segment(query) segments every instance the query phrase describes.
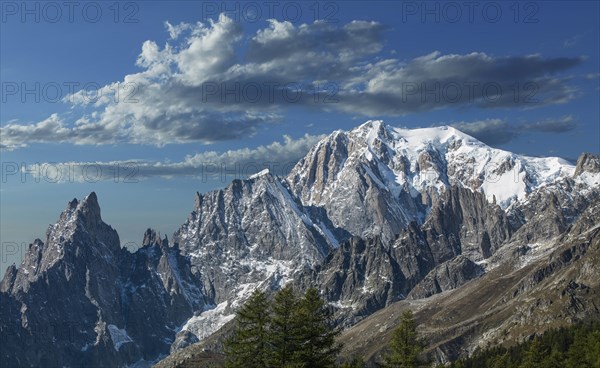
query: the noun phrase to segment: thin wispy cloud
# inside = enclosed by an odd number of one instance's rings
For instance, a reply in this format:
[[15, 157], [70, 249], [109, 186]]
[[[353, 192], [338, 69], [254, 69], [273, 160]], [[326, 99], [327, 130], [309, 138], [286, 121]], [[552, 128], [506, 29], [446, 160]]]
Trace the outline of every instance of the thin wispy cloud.
[[232, 177], [242, 178], [256, 173], [266, 168], [270, 170], [273, 175], [286, 175], [300, 158], [304, 156], [314, 144], [325, 136], [307, 134], [296, 139], [284, 134], [282, 142], [275, 141], [267, 145], [262, 145], [255, 148], [244, 148], [222, 152], [208, 151], [186, 156], [183, 160], [175, 162], [167, 161], [152, 161], [135, 159], [101, 162], [48, 162], [38, 164], [47, 172], [46, 177], [57, 182], [64, 182], [68, 181], [83, 182], [111, 181], [115, 180], [115, 175], [120, 176], [116, 180], [129, 181], [136, 181], [157, 177], [169, 179], [188, 176], [208, 180], [218, 180], [222, 178], [224, 183], [230, 181]]
[[579, 43], [580, 40], [582, 39], [583, 35], [576, 35], [567, 39], [563, 42], [563, 47], [568, 48], [572, 47]]
[[577, 126], [574, 117], [570, 115], [567, 115], [562, 117], [553, 119], [548, 119], [527, 123], [510, 123], [501, 119], [488, 119], [470, 122], [461, 122], [450, 124], [452, 126], [476, 138], [489, 145], [499, 145], [506, 144], [523, 134], [530, 132], [555, 133], [562, 133], [574, 130]]

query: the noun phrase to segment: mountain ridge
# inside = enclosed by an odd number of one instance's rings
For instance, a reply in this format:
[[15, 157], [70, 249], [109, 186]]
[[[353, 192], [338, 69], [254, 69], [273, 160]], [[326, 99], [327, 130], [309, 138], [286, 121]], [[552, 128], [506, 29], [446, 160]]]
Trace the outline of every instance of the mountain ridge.
[[[38, 239], [29, 248], [21, 267], [9, 267], [0, 285], [1, 324], [18, 342], [0, 350], [1, 356], [18, 365], [23, 346], [40, 348], [41, 354], [27, 358], [26, 364], [54, 363], [68, 365], [78, 361], [99, 361], [116, 366], [148, 364], [166, 354], [197, 345], [232, 320], [235, 311], [256, 288], [275, 290], [292, 281], [299, 289], [317, 285], [334, 310], [337, 323], [349, 327], [368, 319], [370, 315], [409, 298], [417, 300], [461, 289], [497, 268], [498, 254], [514, 248], [518, 258], [542, 257], [547, 246], [537, 246], [569, 231], [587, 231], [596, 221], [593, 213], [584, 221], [591, 205], [598, 196], [598, 156], [583, 154], [575, 166], [559, 158], [531, 158], [492, 148], [453, 128], [443, 127], [414, 130], [392, 128], [379, 121], [370, 121], [348, 132], [337, 131], [317, 143], [286, 177], [276, 177], [267, 171], [243, 180], [235, 180], [223, 189], [194, 195], [194, 209], [170, 240], [149, 229], [143, 235], [142, 248], [133, 253], [121, 248], [117, 232], [102, 221], [96, 193], [69, 203], [56, 224], [49, 227], [45, 243]], [[49, 352], [50, 345], [32, 341], [33, 331], [65, 320], [59, 312], [68, 306], [62, 301], [52, 301], [54, 313], [45, 313], [45, 301], [68, 297], [76, 297], [85, 310], [75, 311], [67, 319], [79, 332], [61, 342], [65, 352]], [[31, 313], [42, 317], [38, 323], [28, 324]], [[45, 282], [55, 289], [43, 290]]]

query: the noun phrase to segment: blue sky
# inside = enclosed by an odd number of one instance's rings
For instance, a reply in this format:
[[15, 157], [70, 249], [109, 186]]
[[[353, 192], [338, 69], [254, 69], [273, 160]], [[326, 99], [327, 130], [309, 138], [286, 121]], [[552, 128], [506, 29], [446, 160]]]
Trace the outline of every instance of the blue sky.
[[[493, 146], [528, 155], [576, 158], [582, 151], [600, 152], [599, 78], [600, 10], [598, 1], [540, 2], [370, 2], [199, 2], [195, 1], [77, 2], [71, 10], [61, 2], [4, 2], [1, 9], [0, 60], [2, 95], [0, 118], [2, 151], [1, 228], [3, 246], [2, 269], [14, 260], [12, 244], [30, 243], [35, 237], [44, 239], [46, 226], [55, 221], [68, 200], [97, 191], [105, 221], [118, 230], [123, 243], [139, 243], [145, 228], [150, 227], [171, 235], [192, 209], [194, 192], [215, 189], [266, 164], [280, 175], [322, 135], [337, 129], [349, 129], [373, 117], [397, 126], [422, 127], [447, 124], [455, 126]], [[211, 175], [221, 164], [229, 171], [224, 175]], [[32, 172], [23, 176], [13, 172], [23, 166]]]

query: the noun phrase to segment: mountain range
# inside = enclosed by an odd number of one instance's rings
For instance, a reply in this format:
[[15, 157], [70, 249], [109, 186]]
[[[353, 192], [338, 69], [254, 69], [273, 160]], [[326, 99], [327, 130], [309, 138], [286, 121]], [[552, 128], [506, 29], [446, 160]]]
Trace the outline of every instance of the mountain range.
[[450, 126], [404, 130], [371, 120], [349, 132], [336, 131], [318, 142], [284, 178], [264, 171], [211, 193], [195, 193], [192, 213], [169, 240], [150, 228], [143, 235], [143, 247], [133, 252], [121, 247], [117, 231], [103, 222], [96, 193], [69, 202], [56, 223], [47, 229], [45, 240], [36, 239], [29, 247], [20, 266], [9, 266], [0, 285], [0, 358], [10, 366], [149, 366], [166, 357], [158, 366], [182, 366], [204, 354], [219, 354], [221, 338], [229, 332], [237, 309], [256, 288], [274, 291], [289, 283], [301, 290], [316, 286], [330, 306], [336, 323], [343, 328], [344, 356], [362, 356], [374, 361], [387, 341], [403, 308], [412, 308], [429, 343], [427, 354], [442, 364], [488, 344], [519, 341], [553, 326], [600, 318], [600, 282], [600, 156], [582, 153], [575, 166], [563, 159], [528, 157], [490, 147]]

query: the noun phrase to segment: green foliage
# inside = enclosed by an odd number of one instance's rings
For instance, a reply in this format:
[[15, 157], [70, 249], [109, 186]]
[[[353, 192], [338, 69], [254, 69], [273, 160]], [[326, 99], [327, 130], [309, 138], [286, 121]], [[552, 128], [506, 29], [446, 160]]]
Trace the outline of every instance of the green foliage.
[[408, 310], [402, 314], [399, 326], [394, 331], [389, 347], [389, 353], [384, 356], [384, 366], [392, 368], [410, 368], [419, 366], [419, 356], [423, 350], [424, 344], [419, 340], [416, 329], [416, 323], [412, 311]]
[[233, 336], [225, 342], [226, 367], [231, 368], [251, 367], [270, 368], [322, 368], [335, 367], [335, 361], [341, 347], [334, 341], [340, 331], [332, 326], [328, 309], [316, 290], [311, 288], [300, 299], [291, 287], [285, 287], [276, 294], [273, 301], [269, 301], [263, 292], [256, 291], [237, 313], [237, 328]]
[[251, 296], [247, 302], [237, 313], [237, 330], [233, 337], [225, 342], [226, 367], [231, 368], [263, 368], [267, 366], [268, 359], [270, 355], [269, 342], [270, 306], [265, 293], [257, 290]]
[[340, 368], [365, 368], [366, 365], [365, 364], [364, 360], [361, 358], [355, 358], [350, 362], [348, 362], [341, 365]]
[[299, 304], [298, 313], [299, 318], [302, 324], [298, 336], [300, 342], [298, 350], [294, 355], [295, 361], [303, 363], [305, 367], [317, 368], [324, 367], [333, 367], [335, 364], [335, 359], [341, 347], [336, 344], [335, 337], [339, 334], [340, 330], [333, 328], [330, 319], [329, 311], [324, 302], [320, 297], [316, 289], [310, 288], [305, 294]]
[[292, 357], [298, 352], [300, 341], [299, 337], [301, 326], [301, 320], [298, 314], [299, 300], [292, 287], [288, 286], [279, 291], [275, 296], [272, 309], [273, 315], [270, 330], [270, 338], [272, 349], [269, 364], [273, 367], [286, 367], [294, 363]]
[[524, 354], [523, 361], [520, 366], [520, 368], [535, 368], [540, 367], [547, 353], [547, 347], [543, 345], [540, 339], [534, 339], [527, 350]]
[[533, 367], [556, 368], [589, 368], [600, 368], [600, 321], [589, 325], [580, 325], [548, 331], [542, 335], [531, 340], [509, 348], [500, 346], [476, 351], [471, 357], [453, 362], [449, 367], [456, 368], [477, 368], [481, 367], [504, 368], [526, 368]]

